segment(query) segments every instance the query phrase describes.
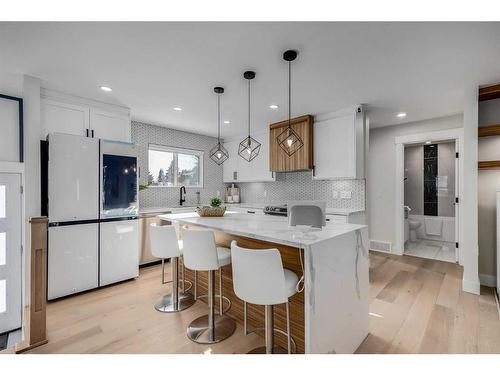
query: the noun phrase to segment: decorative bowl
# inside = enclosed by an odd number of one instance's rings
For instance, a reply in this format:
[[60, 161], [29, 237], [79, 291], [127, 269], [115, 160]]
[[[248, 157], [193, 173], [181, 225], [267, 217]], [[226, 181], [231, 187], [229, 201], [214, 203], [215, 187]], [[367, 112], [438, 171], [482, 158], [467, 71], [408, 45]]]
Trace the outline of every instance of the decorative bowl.
[[196, 210], [197, 214], [201, 217], [222, 217], [226, 211], [226, 207], [225, 206], [215, 207], [207, 206], [203, 206], [201, 207], [197, 207]]

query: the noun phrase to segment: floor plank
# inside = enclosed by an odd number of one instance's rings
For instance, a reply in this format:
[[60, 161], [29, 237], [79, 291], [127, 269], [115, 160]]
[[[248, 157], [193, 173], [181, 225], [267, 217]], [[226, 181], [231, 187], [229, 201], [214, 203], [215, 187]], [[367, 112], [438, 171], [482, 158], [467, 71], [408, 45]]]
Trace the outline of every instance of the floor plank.
[[[500, 323], [492, 288], [482, 288], [480, 297], [461, 291], [462, 268], [455, 264], [406, 256], [398, 256], [372, 252], [370, 256], [370, 333], [358, 349], [357, 353], [500, 353]], [[191, 320], [207, 313], [206, 304], [200, 301], [190, 308], [178, 314], [161, 314], [153, 308], [154, 301], [170, 291], [170, 285], [161, 285], [160, 266], [142, 268], [138, 280], [123, 283], [49, 303], [47, 312], [48, 344], [34, 349], [29, 353], [243, 353], [263, 344], [263, 338], [252, 334], [244, 336], [240, 324], [232, 337], [216, 345], [201, 345], [191, 342], [186, 336], [186, 327]]]

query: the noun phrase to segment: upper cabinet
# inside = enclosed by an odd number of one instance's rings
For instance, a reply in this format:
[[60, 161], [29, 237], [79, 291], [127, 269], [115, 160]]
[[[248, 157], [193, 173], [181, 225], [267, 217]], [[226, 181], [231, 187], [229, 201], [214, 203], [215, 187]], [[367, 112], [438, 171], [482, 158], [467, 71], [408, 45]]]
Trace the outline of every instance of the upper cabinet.
[[86, 106], [67, 103], [49, 99], [42, 99], [41, 104], [41, 122], [44, 138], [50, 133], [62, 133], [74, 135], [86, 135], [86, 132], [89, 127], [89, 108]]
[[288, 120], [270, 125], [269, 140], [269, 170], [275, 172], [284, 172], [310, 170], [314, 169], [313, 140], [313, 131], [314, 117], [310, 115], [304, 115], [291, 120], [291, 127], [299, 136], [303, 142], [303, 146], [296, 152], [290, 156], [282, 149], [278, 143], [277, 138], [288, 126]]
[[91, 108], [90, 113], [90, 128], [93, 132], [93, 136], [98, 138], [110, 140], [130, 142], [131, 138], [131, 128], [129, 115], [125, 114], [115, 113], [98, 109]]
[[58, 94], [58, 96], [43, 95], [41, 102], [41, 114], [42, 138], [44, 138], [50, 133], [60, 133], [92, 137], [116, 141], [131, 142], [131, 126], [129, 110], [122, 107], [111, 105], [105, 105], [106, 109], [102, 109], [100, 103], [95, 105], [92, 101], [82, 100], [69, 96]]
[[315, 162], [314, 179], [331, 179], [342, 178], [355, 179], [364, 178], [364, 170], [367, 124], [365, 114], [362, 106], [356, 106], [347, 109], [326, 115], [317, 117], [314, 126], [314, 158]]
[[275, 181], [274, 175], [275, 174], [269, 171], [269, 135], [268, 131], [253, 133], [252, 137], [262, 144], [259, 153], [259, 155], [250, 162], [247, 161], [238, 155], [238, 150], [239, 144], [245, 135], [232, 141], [224, 142], [224, 147], [229, 151], [229, 158], [223, 165], [223, 179], [225, 183], [240, 182], [256, 182]]

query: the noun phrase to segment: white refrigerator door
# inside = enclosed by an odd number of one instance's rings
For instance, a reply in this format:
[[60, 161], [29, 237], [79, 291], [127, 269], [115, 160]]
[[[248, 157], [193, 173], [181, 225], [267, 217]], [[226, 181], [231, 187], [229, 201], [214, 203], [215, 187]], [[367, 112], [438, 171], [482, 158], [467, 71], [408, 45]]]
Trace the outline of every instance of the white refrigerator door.
[[92, 223], [88, 224], [73, 225], [53, 227], [49, 227], [48, 244], [48, 300], [53, 299], [94, 288], [98, 287], [98, 223]]
[[98, 218], [99, 196], [99, 144], [97, 139], [72, 135], [54, 133], [49, 135], [49, 163], [48, 167], [49, 213], [49, 222], [60, 222], [78, 220], [90, 220]]
[[139, 273], [139, 251], [138, 220], [125, 220], [121, 221], [100, 222], [100, 286], [102, 286], [121, 281], [137, 277]]

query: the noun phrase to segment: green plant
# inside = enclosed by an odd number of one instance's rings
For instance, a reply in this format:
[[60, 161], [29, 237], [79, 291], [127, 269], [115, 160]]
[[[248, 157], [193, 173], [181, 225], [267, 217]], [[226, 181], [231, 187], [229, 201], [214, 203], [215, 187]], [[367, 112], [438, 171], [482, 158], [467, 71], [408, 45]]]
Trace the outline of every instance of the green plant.
[[222, 204], [222, 200], [218, 197], [212, 197], [209, 202], [211, 207], [220, 207]]

